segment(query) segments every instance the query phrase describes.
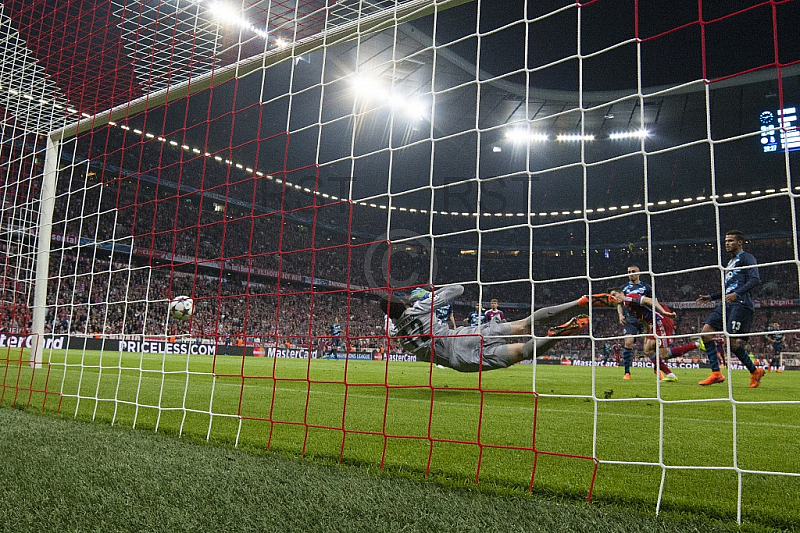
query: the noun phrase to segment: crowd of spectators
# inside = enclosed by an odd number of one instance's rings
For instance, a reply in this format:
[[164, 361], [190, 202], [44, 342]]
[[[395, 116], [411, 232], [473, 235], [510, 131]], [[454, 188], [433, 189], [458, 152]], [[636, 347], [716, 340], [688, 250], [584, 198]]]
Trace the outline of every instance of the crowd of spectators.
[[[277, 283], [270, 279], [249, 279], [242, 274], [226, 275], [195, 274], [176, 269], [168, 264], [154, 267], [141, 258], [126, 255], [124, 261], [85, 246], [83, 256], [76, 250], [65, 250], [51, 262], [51, 282], [48, 288], [47, 330], [58, 334], [110, 335], [158, 335], [212, 339], [220, 343], [277, 343], [298, 346], [323, 347], [330, 343], [330, 325], [335, 322], [342, 324], [349, 345], [355, 350], [371, 350], [388, 346], [384, 334], [384, 317], [371, 291], [333, 290], [300, 282]], [[757, 311], [753, 332], [765, 331], [768, 323], [777, 321], [789, 330], [799, 320], [797, 307], [764, 307]], [[592, 334], [595, 338], [617, 340], [623, 335], [614, 311], [595, 309]], [[676, 327], [679, 335], [699, 334], [708, 309], [677, 309]], [[195, 300], [195, 313], [191, 321], [170, 321], [167, 311], [169, 299], [182, 294], [191, 295]], [[570, 339], [560, 343], [553, 354], [569, 357], [590, 357], [590, 339]], [[534, 287], [537, 308], [573, 299], [583, 293], [579, 290], [563, 296]], [[472, 300], [460, 300], [454, 307], [457, 323], [461, 324], [472, 308]], [[513, 320], [526, 316], [531, 310], [527, 307], [505, 307], [506, 319]], [[764, 353], [768, 348], [762, 335], [753, 335], [750, 341], [750, 349], [755, 353]], [[786, 340], [786, 351], [800, 351], [800, 335], [788, 334]], [[483, 288], [484, 302], [495, 295], [494, 290], [501, 284]], [[545, 325], [537, 329], [537, 334], [546, 335]], [[394, 343], [388, 349], [398, 348]]]
[[[476, 302], [497, 298], [510, 320], [526, 316], [532, 309], [559, 303], [622, 284], [627, 265], [638, 264], [661, 302], [692, 302], [699, 294], [720, 291], [723, 265], [717, 244], [698, 239], [675, 243], [629, 244], [608, 249], [557, 233], [534, 240], [534, 249], [501, 247], [478, 254], [457, 245], [437, 246], [432, 255], [424, 243], [406, 242], [396, 246], [355, 237], [333, 219], [326, 225], [274, 206], [254, 204], [259, 189], [253, 181], [207, 187], [187, 172], [187, 165], [155, 165], [155, 155], [140, 147], [140, 153], [126, 150], [105, 155], [104, 164], [128, 168], [111, 179], [107, 173], [72, 166], [58, 180], [48, 290], [47, 332], [107, 335], [153, 335], [190, 336], [250, 342], [266, 338], [303, 346], [327, 343], [330, 324], [338, 320], [354, 349], [371, 349], [385, 345], [383, 316], [368, 288], [387, 287], [390, 279], [427, 281], [429, 272], [435, 285], [464, 283], [466, 291], [455, 307], [457, 323], [473, 309]], [[757, 300], [798, 299], [798, 269], [791, 240], [773, 237], [747, 244], [762, 265]], [[777, 321], [790, 330], [797, 324], [797, 308], [772, 305], [758, 309], [753, 331], [765, 331], [767, 322]], [[197, 309], [191, 321], [171, 322], [166, 313], [169, 299], [182, 294], [193, 296]], [[20, 310], [6, 295], [27, 290], [4, 281], [3, 327], [21, 329]], [[708, 310], [678, 309], [678, 333], [698, 333]], [[622, 334], [614, 313], [595, 313], [594, 337], [613, 337]], [[0, 242], [6, 274], [25, 238]], [[570, 340], [559, 344], [560, 351], [587, 352], [590, 340]], [[797, 335], [787, 335], [787, 351], [799, 348]], [[752, 350], [765, 350], [762, 336], [752, 337]], [[199, 177], [229, 168], [200, 168]], [[131, 178], [131, 172], [156, 175], [158, 179]], [[611, 233], [606, 242], [617, 242]]]

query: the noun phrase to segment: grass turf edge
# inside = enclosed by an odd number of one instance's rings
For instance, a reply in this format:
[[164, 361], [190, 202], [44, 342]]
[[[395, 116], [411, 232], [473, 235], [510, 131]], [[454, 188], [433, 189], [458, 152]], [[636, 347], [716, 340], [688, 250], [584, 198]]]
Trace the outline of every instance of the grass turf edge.
[[302, 459], [285, 453], [258, 453], [141, 430], [73, 420], [0, 406], [0, 491], [0, 529], [20, 531], [58, 530], [63, 531], [195, 531], [199, 530], [318, 531], [507, 531], [524, 528], [529, 531], [770, 531], [756, 524], [745, 524], [741, 529], [733, 522], [678, 512], [666, 512], [657, 517], [632, 505], [588, 504], [552, 496], [499, 493], [481, 488], [464, 486], [461, 480], [434, 479], [426, 480], [358, 465], [336, 465], [325, 459]]

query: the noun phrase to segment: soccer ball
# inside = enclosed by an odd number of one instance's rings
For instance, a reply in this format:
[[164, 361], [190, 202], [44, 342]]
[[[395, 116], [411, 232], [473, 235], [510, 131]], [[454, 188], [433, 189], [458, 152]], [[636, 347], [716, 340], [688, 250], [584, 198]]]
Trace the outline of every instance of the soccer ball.
[[169, 306], [169, 315], [176, 320], [188, 320], [193, 315], [194, 309], [194, 304], [193, 299], [187, 296], [177, 296], [171, 300]]

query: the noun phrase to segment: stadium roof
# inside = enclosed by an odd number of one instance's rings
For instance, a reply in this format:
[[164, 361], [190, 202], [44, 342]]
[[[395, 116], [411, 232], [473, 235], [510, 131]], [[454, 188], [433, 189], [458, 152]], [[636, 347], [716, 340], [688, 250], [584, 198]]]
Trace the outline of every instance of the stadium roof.
[[[400, 2], [411, 23], [351, 40], [356, 13], [380, 26], [379, 8], [396, 5], [394, 1], [244, 1], [238, 18], [221, 20], [215, 4], [199, 0], [158, 1], [6, 1], [2, 14], [7, 35], [18, 43], [9, 69], [29, 79], [30, 95], [0, 91], [6, 120], [50, 131], [82, 115], [88, 128], [116, 116], [95, 114], [134, 99], [157, 107], [159, 96], [194, 83], [195, 91], [214, 85], [214, 99], [261, 100], [262, 115], [285, 113], [285, 104], [270, 100], [271, 91], [287, 90], [291, 78], [293, 148], [257, 146], [225, 137], [188, 134], [185, 142], [201, 152], [225, 150], [231, 160], [252, 161], [265, 174], [304, 168], [323, 161], [316, 187], [330, 196], [342, 196], [342, 176], [351, 176], [352, 198], [365, 203], [426, 211], [474, 214], [480, 193], [482, 210], [506, 214], [573, 213], [591, 209], [665, 203], [728, 194], [786, 188], [787, 162], [778, 154], [763, 154], [758, 133], [760, 112], [800, 103], [798, 35], [793, 26], [800, 12], [800, 2], [705, 5], [700, 15], [696, 0], [637, 6], [632, 2], [591, 1], [578, 12], [576, 3], [481, 1], [481, 18], [476, 17], [477, 3], [449, 2], [433, 17], [427, 1]], [[340, 117], [353, 117], [349, 79], [355, 66], [387, 84], [394, 93], [427, 107], [422, 120], [401, 120], [388, 105], [360, 110], [359, 129], [352, 146], [341, 142]], [[164, 128], [172, 131], [192, 121], [189, 104], [164, 111]], [[427, 221], [433, 233], [476, 226], [472, 217], [449, 217], [447, 221]], [[244, 76], [235, 87], [223, 82], [233, 74], [254, 71], [266, 63], [272, 65], [263, 76]], [[515, 143], [512, 137], [519, 128], [526, 134], [548, 135], [548, 142]], [[371, 230], [386, 216], [375, 207], [376, 218], [363, 213], [355, 224]], [[342, 42], [319, 51], [319, 30], [324, 28]], [[594, 135], [593, 142], [556, 142], [557, 135]], [[135, 125], [142, 107], [117, 111]], [[324, 74], [326, 105], [320, 111], [318, 85]], [[5, 88], [20, 82], [8, 74], [0, 83]], [[321, 121], [322, 132], [302, 126]], [[56, 52], [47, 43], [55, 39], [62, 45]], [[168, 72], [159, 66], [169, 60], [174, 66]], [[299, 177], [296, 172], [282, 175], [284, 181]], [[238, 57], [247, 67], [230, 67]], [[611, 140], [612, 133], [634, 135]], [[262, 125], [259, 136], [273, 133]], [[647, 129], [646, 140], [635, 136]]]

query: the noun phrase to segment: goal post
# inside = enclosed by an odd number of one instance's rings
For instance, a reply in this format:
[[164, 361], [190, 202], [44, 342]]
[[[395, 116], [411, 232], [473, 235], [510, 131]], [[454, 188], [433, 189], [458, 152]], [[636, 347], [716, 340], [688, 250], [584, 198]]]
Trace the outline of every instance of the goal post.
[[208, 89], [214, 85], [220, 85], [234, 78], [241, 78], [259, 70], [265, 69], [272, 65], [349, 40], [356, 39], [361, 35], [379, 31], [410, 20], [430, 14], [434, 9], [444, 10], [473, 0], [442, 0], [432, 5], [430, 0], [402, 0], [397, 2], [392, 2], [393, 8], [378, 11], [357, 20], [332, 27], [327, 30], [292, 43], [291, 46], [277, 47], [232, 64], [201, 73], [186, 80], [152, 92], [108, 110], [96, 114], [79, 117], [76, 121], [50, 133], [50, 137], [57, 139], [70, 138], [81, 132], [96, 128], [125, 117], [137, 114], [192, 95]]
[[47, 301], [50, 263], [50, 252], [56, 191], [56, 182], [58, 177], [59, 141], [51, 136], [47, 136], [40, 197], [39, 202], [40, 207], [38, 225], [36, 260], [32, 325], [32, 333], [34, 337], [34, 343], [30, 365], [35, 368], [41, 368], [42, 364], [45, 339], [45, 319], [47, 311]]
[[443, 10], [471, 0], [443, 0], [434, 5], [428, 0], [408, 0], [394, 3], [392, 9], [378, 10], [371, 14], [333, 27], [284, 47], [277, 47], [241, 61], [196, 75], [191, 78], [144, 95], [136, 99], [92, 115], [82, 113], [75, 121], [50, 132], [46, 137], [45, 162], [39, 204], [39, 220], [32, 331], [37, 338], [30, 365], [41, 368], [44, 333], [52, 220], [61, 144], [66, 140], [86, 131], [104, 126], [122, 118], [138, 114], [193, 95], [235, 78], [240, 78], [278, 63], [340, 42], [358, 38], [362, 34], [379, 31], [400, 23], [430, 14], [434, 9]]

